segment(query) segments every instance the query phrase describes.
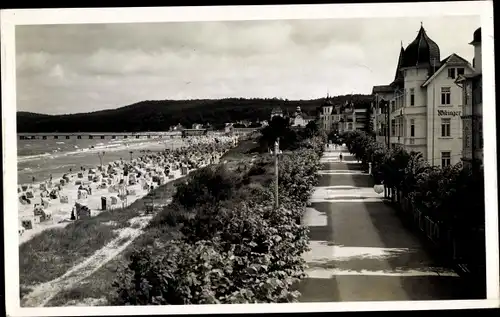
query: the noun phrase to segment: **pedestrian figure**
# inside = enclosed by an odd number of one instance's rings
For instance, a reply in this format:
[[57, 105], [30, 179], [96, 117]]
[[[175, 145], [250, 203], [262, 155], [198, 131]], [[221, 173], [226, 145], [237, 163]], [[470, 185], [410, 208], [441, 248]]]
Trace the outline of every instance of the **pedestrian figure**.
[[342, 153], [340, 153], [339, 156], [340, 161], [342, 162], [343, 158]]

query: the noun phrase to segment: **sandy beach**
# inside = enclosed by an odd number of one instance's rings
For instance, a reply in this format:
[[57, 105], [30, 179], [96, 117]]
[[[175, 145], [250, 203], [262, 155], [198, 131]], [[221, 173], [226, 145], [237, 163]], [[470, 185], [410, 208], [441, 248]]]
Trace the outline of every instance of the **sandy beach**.
[[145, 152], [130, 161], [119, 160], [91, 168], [85, 168], [34, 184], [18, 186], [19, 244], [26, 242], [41, 232], [50, 228], [63, 227], [75, 220], [93, 217], [105, 210], [125, 207], [148, 194], [150, 190], [179, 178], [201, 167], [214, 163], [218, 163], [220, 157], [228, 150], [237, 144], [237, 137], [219, 136], [188, 137], [178, 141], [177, 147], [159, 152]]

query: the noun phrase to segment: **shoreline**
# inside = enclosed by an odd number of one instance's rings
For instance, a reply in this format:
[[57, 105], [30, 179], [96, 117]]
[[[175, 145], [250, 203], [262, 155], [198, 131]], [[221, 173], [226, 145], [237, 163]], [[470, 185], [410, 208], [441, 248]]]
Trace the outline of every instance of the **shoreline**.
[[[195, 160], [198, 167], [191, 169], [185, 168], [183, 162], [187, 159], [182, 155], [177, 162], [163, 148], [158, 151], [146, 152], [130, 161], [112, 161], [102, 165], [108, 167], [108, 171], [113, 170], [106, 180], [109, 186], [99, 187], [105, 183], [105, 178], [101, 181], [94, 179], [106, 175], [106, 171], [99, 171], [99, 167], [86, 169], [85, 171], [76, 171], [66, 174], [67, 185], [57, 186], [59, 178], [53, 177], [52, 183], [48, 180], [35, 183], [31, 186], [25, 184], [27, 191], [18, 184], [19, 246], [46, 230], [65, 226], [73, 222], [70, 218], [71, 210], [77, 205], [87, 206], [91, 218], [106, 210], [121, 208], [126, 208], [138, 200], [143, 198], [152, 190], [187, 175], [191, 172], [210, 164], [213, 159], [206, 152]], [[185, 139], [175, 148], [179, 151], [189, 153], [190, 148], [194, 150], [198, 144], [212, 146], [215, 142], [213, 137], [203, 139], [198, 143], [193, 144]], [[218, 137], [223, 139], [222, 145], [226, 146], [232, 142], [237, 142], [239, 138], [229, 137]], [[42, 191], [46, 193], [57, 190], [57, 198], [50, 199], [41, 196]], [[20, 197], [30, 190], [32, 194], [29, 203], [23, 204]], [[44, 205], [43, 212], [38, 212], [41, 216], [35, 214], [35, 204]], [[172, 166], [168, 175], [162, 172], [165, 165]], [[102, 197], [106, 197], [106, 205], [112, 208], [102, 209]], [[91, 190], [82, 195], [82, 186]], [[221, 154], [215, 155], [217, 162], [227, 149]], [[126, 175], [125, 169], [130, 169], [130, 176]], [[154, 161], [159, 158], [163, 158], [162, 163]], [[137, 178], [131, 174], [143, 176]], [[131, 183], [132, 178], [137, 180]], [[157, 182], [152, 180], [156, 178]]]
[[[134, 150], [135, 151], [146, 148], [152, 153], [161, 152], [167, 149], [175, 148], [168, 145], [174, 144], [176, 149], [186, 145], [184, 144], [187, 142], [180, 140], [171, 140], [174, 142], [170, 143], [164, 142], [160, 143], [151, 141], [148, 143], [135, 144], [130, 146], [124, 147], [117, 149], [113, 148], [104, 150], [101, 151], [113, 153], [114, 152]], [[97, 155], [98, 151], [82, 151], [75, 153], [67, 153], [63, 155], [56, 156], [48, 155], [39, 158], [48, 158], [69, 157], [84, 154], [93, 154]], [[48, 182], [51, 179], [46, 179], [44, 180], [35, 180], [35, 182], [24, 182], [22, 183], [18, 182], [17, 186], [29, 185], [33, 185], [38, 187], [40, 184]], [[76, 175], [80, 170], [75, 170], [71, 172], [67, 171], [69, 172], [52, 173], [53, 179], [57, 178], [61, 178], [65, 174], [72, 175], [72, 174]], [[103, 165], [105, 165], [119, 161], [119, 159], [111, 160], [106, 160], [106, 155], [103, 158]], [[147, 154], [145, 151], [136, 157], [140, 157]], [[18, 178], [21, 171], [18, 171]], [[22, 161], [22, 163], [28, 162], [30, 161]], [[130, 161], [128, 159], [123, 161]], [[92, 168], [98, 168], [93, 166]], [[37, 159], [33, 159], [32, 161]]]

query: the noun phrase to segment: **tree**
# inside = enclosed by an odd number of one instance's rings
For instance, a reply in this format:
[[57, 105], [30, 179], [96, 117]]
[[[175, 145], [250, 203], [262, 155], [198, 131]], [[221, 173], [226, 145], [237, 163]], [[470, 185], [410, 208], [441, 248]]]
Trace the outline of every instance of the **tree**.
[[311, 138], [319, 135], [319, 127], [316, 121], [309, 121], [304, 130], [304, 138]]
[[298, 140], [298, 137], [295, 131], [291, 130], [290, 126], [290, 122], [285, 118], [278, 116], [272, 117], [272, 119], [268, 126], [267, 126], [261, 130], [261, 136], [259, 140], [260, 146], [262, 151], [267, 151], [268, 147], [273, 147], [275, 142], [278, 137], [280, 138], [280, 149], [284, 150], [296, 144]]

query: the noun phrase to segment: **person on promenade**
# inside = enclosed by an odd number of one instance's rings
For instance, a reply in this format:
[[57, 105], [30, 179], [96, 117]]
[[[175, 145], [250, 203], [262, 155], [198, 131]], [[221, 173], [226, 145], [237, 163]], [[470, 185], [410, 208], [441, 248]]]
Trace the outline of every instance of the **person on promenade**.
[[343, 159], [343, 156], [341, 152], [339, 155], [339, 159], [342, 163]]

